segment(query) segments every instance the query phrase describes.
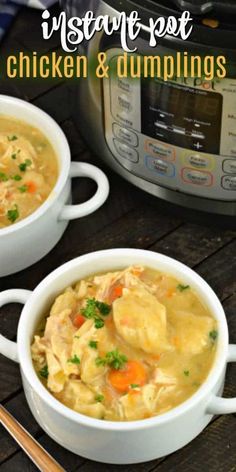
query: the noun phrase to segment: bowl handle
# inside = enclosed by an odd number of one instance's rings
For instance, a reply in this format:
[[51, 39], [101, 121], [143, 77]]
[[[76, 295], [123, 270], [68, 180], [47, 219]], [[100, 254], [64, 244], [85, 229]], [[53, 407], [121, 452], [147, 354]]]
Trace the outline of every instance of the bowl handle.
[[106, 200], [109, 194], [109, 184], [108, 180], [106, 176], [100, 169], [93, 165], [82, 162], [72, 162], [71, 165], [69, 174], [70, 178], [81, 177], [87, 177], [94, 180], [97, 184], [98, 188], [94, 196], [86, 202], [81, 204], [73, 205], [64, 205], [61, 212], [58, 220], [71, 220], [86, 216], [96, 211], [100, 207], [101, 207]]
[[[236, 411], [236, 398], [229, 399], [218, 397], [214, 395], [211, 398], [209, 403], [207, 407], [207, 413], [216, 415], [217, 414], [224, 414], [235, 413]], [[236, 362], [236, 345], [229, 345], [229, 349], [227, 358], [227, 362]]]
[[[33, 292], [21, 289], [12, 289], [0, 293], [0, 307], [6, 304], [13, 303], [18, 303], [25, 304]], [[19, 361], [17, 349], [17, 343], [9, 340], [0, 334], [0, 354], [2, 354], [6, 357], [16, 362], [20, 362]]]

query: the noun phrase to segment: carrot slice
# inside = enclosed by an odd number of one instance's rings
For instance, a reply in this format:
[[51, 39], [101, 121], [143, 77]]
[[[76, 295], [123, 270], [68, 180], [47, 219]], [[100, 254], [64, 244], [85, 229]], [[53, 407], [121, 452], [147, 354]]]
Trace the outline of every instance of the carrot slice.
[[133, 360], [126, 362], [125, 368], [121, 370], [117, 370], [113, 369], [109, 372], [108, 376], [108, 380], [113, 387], [119, 392], [122, 393], [129, 391], [130, 385], [134, 384], [140, 386], [144, 385], [147, 380], [147, 376], [146, 371], [142, 363]]
[[73, 323], [76, 328], [80, 328], [84, 323], [86, 319], [85, 318], [83, 315], [79, 314], [77, 314], [74, 319], [73, 322]]
[[36, 184], [34, 183], [36, 182], [30, 181], [26, 183], [27, 189], [29, 193], [35, 193], [37, 188]]
[[114, 302], [116, 299], [122, 296], [124, 286], [122, 285], [118, 285], [114, 287], [111, 292], [110, 297], [110, 303]]

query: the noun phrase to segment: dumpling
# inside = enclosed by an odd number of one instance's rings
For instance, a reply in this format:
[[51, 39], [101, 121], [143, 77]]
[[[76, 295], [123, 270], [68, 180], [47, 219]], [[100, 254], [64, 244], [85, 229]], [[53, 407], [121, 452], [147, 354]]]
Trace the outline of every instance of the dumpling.
[[214, 327], [214, 319], [210, 317], [206, 316], [201, 316], [195, 315], [188, 311], [178, 310], [172, 314], [171, 320], [178, 342], [176, 347], [180, 352], [188, 354], [197, 354], [203, 351], [209, 344], [209, 333]]
[[132, 347], [141, 349], [148, 353], [157, 354], [169, 348], [167, 338], [166, 315], [166, 309], [163, 305], [159, 303], [155, 296], [148, 291], [141, 285], [138, 285], [131, 289], [125, 289], [121, 298], [118, 298], [113, 304], [113, 317], [116, 328], [120, 336]]

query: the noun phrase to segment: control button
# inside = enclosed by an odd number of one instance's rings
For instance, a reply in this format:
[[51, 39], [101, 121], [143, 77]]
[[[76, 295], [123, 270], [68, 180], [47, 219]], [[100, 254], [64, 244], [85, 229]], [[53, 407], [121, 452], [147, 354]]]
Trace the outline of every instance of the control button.
[[127, 93], [131, 93], [133, 89], [133, 84], [130, 82], [129, 82], [127, 78], [118, 78], [117, 81], [117, 85], [119, 89]]
[[166, 159], [170, 161], [174, 161], [175, 159], [175, 149], [167, 145], [165, 145], [157, 141], [147, 140], [145, 143], [145, 148], [147, 152], [155, 157], [162, 158]]
[[177, 134], [185, 135], [186, 134], [186, 130], [182, 128], [173, 127], [173, 132]]
[[202, 169], [207, 169], [213, 168], [214, 165], [213, 160], [211, 157], [209, 157], [199, 154], [192, 154], [190, 155], [185, 155], [184, 160], [186, 163], [195, 168]]
[[193, 146], [198, 150], [202, 149], [203, 147], [202, 143], [201, 145], [200, 142], [199, 141], [193, 144]]
[[201, 139], [205, 139], [205, 135], [203, 133], [195, 131], [194, 130], [191, 134], [192, 137], [194, 138]]
[[113, 123], [113, 132], [116, 137], [121, 140], [126, 142], [128, 144], [136, 147], [138, 144], [138, 136], [132, 131], [126, 128], [122, 127], [116, 123]]
[[116, 150], [123, 158], [128, 160], [131, 162], [137, 163], [139, 159], [139, 156], [137, 151], [133, 148], [132, 148], [125, 144], [115, 139], [114, 138], [114, 143]]
[[223, 171], [226, 173], [232, 174], [236, 174], [236, 160], [235, 160], [228, 159], [223, 162]]
[[222, 186], [225, 190], [236, 191], [236, 176], [232, 176], [226, 175], [228, 176], [223, 176], [222, 181]]
[[202, 172], [188, 168], [183, 168], [181, 173], [183, 181], [186, 183], [188, 183], [201, 186], [211, 186], [213, 182], [213, 176], [211, 173], [207, 172]]
[[126, 111], [128, 113], [130, 113], [132, 110], [133, 109], [132, 104], [129, 98], [126, 94], [120, 94], [122, 95], [118, 95], [117, 99], [119, 108]]
[[157, 126], [159, 128], [164, 129], [168, 129], [168, 125], [163, 122], [155, 122], [155, 126]]
[[[124, 78], [113, 77], [113, 74], [108, 81], [105, 81], [104, 88], [105, 110], [105, 115], [109, 116], [109, 108], [115, 122], [119, 123], [122, 126], [141, 131], [141, 81], [133, 80], [128, 77]], [[115, 56], [108, 62], [116, 68], [117, 56]]]
[[118, 112], [116, 112], [114, 118], [115, 116], [115, 119], [122, 123], [126, 126], [132, 128], [134, 127], [134, 121], [131, 116], [128, 115], [126, 111], [120, 113]]
[[174, 177], [175, 175], [175, 169], [174, 165], [166, 161], [148, 156], [146, 156], [146, 165], [148, 169], [166, 177]]

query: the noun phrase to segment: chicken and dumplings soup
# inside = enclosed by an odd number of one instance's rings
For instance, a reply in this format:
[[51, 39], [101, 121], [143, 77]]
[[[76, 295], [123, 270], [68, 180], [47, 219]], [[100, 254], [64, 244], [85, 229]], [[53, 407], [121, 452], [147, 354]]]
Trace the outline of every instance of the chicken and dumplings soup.
[[134, 266], [122, 270], [94, 275], [80, 281], [57, 296], [49, 311], [45, 314], [35, 334], [31, 350], [35, 369], [43, 384], [54, 397], [68, 407], [82, 414], [101, 419], [113, 421], [129, 421], [149, 418], [167, 412], [192, 396], [206, 379], [213, 364], [217, 345], [217, 322], [194, 290], [168, 274], [144, 267]]
[[5, 115], [0, 115], [0, 230], [20, 221], [28, 216], [38, 209], [45, 201], [48, 197], [56, 183], [58, 176], [58, 161], [52, 146], [41, 131], [24, 122]]

